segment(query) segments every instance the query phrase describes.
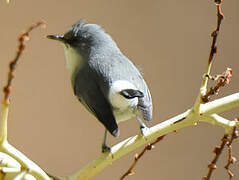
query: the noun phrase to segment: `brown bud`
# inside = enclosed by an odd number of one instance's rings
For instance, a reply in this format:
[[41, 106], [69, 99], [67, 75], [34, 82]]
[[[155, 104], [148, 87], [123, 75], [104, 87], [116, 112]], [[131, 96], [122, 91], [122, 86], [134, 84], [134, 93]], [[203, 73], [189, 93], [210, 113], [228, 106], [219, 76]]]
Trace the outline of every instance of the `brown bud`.
[[222, 3], [222, 0], [214, 0], [214, 2], [218, 5]]
[[235, 175], [231, 172], [233, 171], [227, 170], [229, 176], [232, 177]]
[[135, 155], [135, 159], [136, 161], [139, 157], [139, 154], [137, 152]]
[[148, 144], [146, 147], [147, 150], [151, 150], [152, 149], [152, 145]]
[[220, 153], [221, 149], [221, 147], [220, 146], [216, 146], [213, 152], [214, 153], [217, 155]]
[[228, 143], [228, 135], [224, 135], [224, 136], [221, 140], [221, 141], [226, 143], [227, 141]]
[[212, 32], [211, 35], [213, 37], [217, 35], [218, 33], [218, 31], [216, 30]]
[[208, 165], [208, 168], [212, 169], [216, 169], [217, 168], [216, 164], [211, 163], [211, 164]]
[[135, 174], [135, 172], [131, 171], [130, 171], [128, 175], [131, 176]]
[[233, 136], [234, 139], [238, 137], [239, 135], [239, 131], [237, 130], [235, 130], [232, 136]]
[[230, 163], [234, 164], [237, 160], [236, 157], [232, 156], [231, 155], [230, 162]]

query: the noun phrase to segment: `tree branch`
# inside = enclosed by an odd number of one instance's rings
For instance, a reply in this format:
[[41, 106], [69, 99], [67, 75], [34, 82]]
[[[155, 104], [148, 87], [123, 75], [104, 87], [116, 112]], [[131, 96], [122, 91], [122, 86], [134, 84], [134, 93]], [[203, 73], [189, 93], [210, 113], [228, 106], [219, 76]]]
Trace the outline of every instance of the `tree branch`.
[[200, 107], [199, 113], [201, 114], [208, 115], [216, 113], [221, 113], [235, 108], [239, 106], [239, 92], [231, 95], [229, 95], [225, 97], [215, 100], [211, 102], [209, 102], [205, 104], [201, 104]]
[[[2, 107], [0, 123], [1, 123], [0, 136], [0, 151], [10, 156], [10, 157], [15, 159], [19, 164], [21, 168], [21, 171], [25, 171], [29, 174], [33, 175], [35, 177], [39, 180], [50, 180], [50, 179], [44, 171], [37, 165], [32, 161], [26, 157], [26, 156], [11, 145], [8, 143], [7, 138], [7, 124], [9, 105], [10, 103], [9, 98], [11, 90], [11, 87], [14, 76], [14, 71], [19, 60], [26, 46], [26, 43], [29, 39], [29, 33], [34, 29], [45, 24], [43, 23], [45, 22], [39, 21], [35, 24], [34, 24], [28, 28], [25, 32], [20, 35], [18, 39], [19, 44], [18, 49], [16, 55], [9, 65], [9, 70], [8, 74], [7, 83], [3, 90], [4, 96], [4, 98], [2, 102]], [[25, 174], [21, 173], [15, 178], [20, 177]], [[11, 159], [6, 159], [10, 162], [11, 162]]]
[[132, 164], [126, 172], [126, 173], [123, 174], [123, 176], [121, 176], [120, 180], [122, 180], [127, 176], [133, 175], [134, 174], [133, 169], [136, 165], [136, 164], [140, 158], [144, 155], [147, 150], [149, 150], [153, 149], [155, 144], [156, 144], [164, 138], [166, 136], [161, 136], [157, 138], [154, 142], [150, 143], [147, 145], [145, 147], [139, 154], [136, 154], [134, 160]]
[[217, 162], [227, 142], [228, 138], [228, 134], [225, 134], [221, 140], [222, 141], [220, 146], [216, 146], [213, 152], [215, 155], [215, 156], [211, 162], [208, 166], [208, 170], [209, 168], [207, 176], [205, 176], [204, 175], [203, 180], [209, 180], [212, 174], [213, 170], [215, 170], [217, 168], [216, 165]]
[[[198, 107], [203, 107], [203, 111], [199, 108], [199, 112], [195, 112], [193, 108], [181, 114], [169, 119], [150, 128], [149, 128], [144, 137], [140, 134], [129, 138], [115, 145], [111, 149], [111, 153], [103, 153], [97, 158], [93, 161], [71, 176], [60, 178], [63, 180], [86, 180], [103, 170], [105, 167], [118, 159], [124, 155], [132, 151], [141, 146], [154, 140], [158, 137], [165, 135], [176, 130], [181, 129], [188, 126], [193, 126], [199, 122], [206, 122], [223, 127], [227, 130], [239, 125], [239, 122], [235, 121], [229, 121], [225, 119], [219, 119], [220, 116], [214, 114], [217, 112], [224, 112], [231, 109], [235, 107], [239, 107], [239, 93], [235, 93], [235, 94], [218, 99], [211, 102], [206, 103]], [[230, 106], [226, 107], [223, 106]]]
[[[169, 133], [188, 126], [193, 126], [200, 122], [205, 122], [225, 128], [226, 133], [234, 127], [239, 125], [239, 121], [230, 121], [216, 114], [218, 113], [225, 112], [239, 106], [239, 92], [204, 104], [202, 97], [206, 94], [208, 81], [214, 56], [216, 54], [217, 50], [216, 44], [223, 15], [221, 11], [221, 4], [222, 0], [215, 0], [217, 8], [217, 16], [218, 16], [216, 29], [211, 33], [212, 39], [211, 50], [209, 56], [205, 74], [202, 80], [199, 93], [193, 107], [185, 112], [158, 124], [148, 129], [148, 131], [144, 133], [144, 137], [140, 134], [129, 138], [113, 146], [110, 153], [103, 153], [93, 161], [74, 174], [70, 176], [58, 178], [62, 180], [86, 180], [93, 176], [104, 169], [108, 165], [137, 148]], [[11, 79], [8, 84], [4, 89], [5, 95], [4, 101], [2, 105], [3, 107], [1, 115], [1, 137], [0, 150], [19, 162], [23, 174], [26, 172], [41, 180], [48, 180], [50, 179], [44, 171], [42, 170], [34, 163], [7, 142], [7, 119], [9, 102], [9, 98]], [[23, 47], [19, 46], [19, 51], [21, 55]], [[15, 77], [10, 73], [9, 78]], [[15, 65], [13, 62], [12, 69], [14, 70]], [[223, 148], [226, 144], [222, 144]], [[24, 43], [26, 39], [23, 38]], [[219, 150], [216, 148], [215, 152]], [[18, 55], [16, 59], [19, 59]]]
[[230, 83], [232, 75], [232, 70], [231, 68], [227, 68], [226, 71], [225, 70], [222, 74], [218, 75], [215, 75], [217, 76], [213, 77], [209, 75], [208, 74], [208, 78], [212, 80], [216, 80], [217, 82], [216, 86], [210, 88], [208, 92], [202, 97], [202, 101], [204, 102], [208, 102], [209, 101], [211, 96], [215, 94], [218, 94], [220, 87], [226, 86], [225, 85]]
[[214, 2], [216, 3], [217, 9], [217, 24], [216, 28], [211, 34], [212, 40], [211, 47], [208, 59], [208, 63], [207, 65], [205, 74], [201, 83], [201, 85], [199, 93], [194, 105], [195, 112], [196, 111], [198, 111], [200, 105], [203, 101], [203, 98], [206, 93], [207, 89], [208, 79], [210, 78], [208, 78], [210, 74], [212, 64], [214, 56], [217, 52], [217, 48], [216, 45], [217, 39], [219, 32], [222, 20], [223, 20], [224, 16], [221, 10], [221, 6], [222, 0], [215, 0]]
[[239, 137], [239, 133], [237, 129], [235, 128], [237, 127], [234, 127], [232, 133], [231, 132], [231, 137], [232, 138], [228, 139], [226, 146], [227, 144], [228, 154], [228, 160], [226, 165], [225, 166], [225, 170], [226, 168], [229, 178], [229, 180], [231, 180], [234, 175], [230, 169], [229, 170], [230, 165], [236, 162], [236, 157], [232, 156], [232, 144], [235, 139]]

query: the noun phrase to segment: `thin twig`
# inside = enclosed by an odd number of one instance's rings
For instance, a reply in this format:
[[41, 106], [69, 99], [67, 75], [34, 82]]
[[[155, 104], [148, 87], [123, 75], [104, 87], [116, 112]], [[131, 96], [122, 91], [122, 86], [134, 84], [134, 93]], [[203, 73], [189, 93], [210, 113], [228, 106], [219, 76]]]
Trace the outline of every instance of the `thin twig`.
[[6, 85], [3, 90], [4, 96], [4, 100], [3, 98], [2, 105], [0, 123], [0, 151], [5, 153], [15, 160], [20, 164], [21, 168], [21, 172], [25, 171], [25, 170], [29, 171], [29, 173], [37, 179], [42, 180], [50, 180], [50, 179], [44, 171], [37, 165], [14, 147], [8, 143], [7, 138], [7, 122], [8, 118], [9, 102], [9, 97], [11, 92], [11, 88], [12, 82], [14, 78], [14, 71], [21, 55], [22, 55], [24, 50], [26, 46], [26, 41], [30, 40], [29, 39], [29, 34], [31, 31], [39, 26], [43, 25], [45, 24], [41, 21], [40, 21], [35, 24], [31, 26], [23, 33], [19, 36], [18, 40], [19, 46], [18, 44], [18, 49], [16, 55], [9, 65], [9, 69], [7, 81]]
[[[211, 76], [209, 75], [212, 62], [213, 59], [215, 54], [217, 53], [217, 48], [216, 44], [218, 35], [220, 30], [221, 23], [224, 17], [223, 12], [222, 14], [221, 6], [222, 0], [214, 0], [215, 4], [216, 2], [217, 10], [217, 26], [215, 30], [211, 33], [212, 38], [213, 37], [212, 41], [211, 48], [208, 61], [208, 72], [206, 73], [205, 88], [206, 88], [207, 83], [208, 79], [210, 79]], [[220, 79], [217, 81], [217, 85], [215, 87], [211, 87], [209, 91], [207, 93], [205, 89], [205, 94], [202, 94], [201, 98], [202, 102], [208, 102], [210, 98], [210, 96], [217, 93], [220, 87], [224, 86], [225, 84], [230, 82], [230, 79], [232, 75], [232, 70], [228, 68], [223, 74], [214, 79]], [[228, 134], [225, 134], [222, 139], [222, 142], [220, 146], [216, 146], [213, 152], [215, 153], [215, 157], [214, 158], [208, 166], [208, 172], [207, 176], [205, 176], [204, 175], [203, 180], [209, 180], [211, 176], [214, 169], [216, 169], [216, 164], [228, 139]]]
[[[222, 0], [214, 0], [215, 4], [216, 2], [217, 10], [217, 24], [216, 28], [211, 34], [212, 40], [211, 47], [208, 59], [208, 63], [207, 68], [205, 74], [207, 75], [203, 78], [201, 86], [200, 95], [199, 97], [202, 101], [203, 102], [202, 98], [206, 93], [208, 81], [208, 77], [210, 73], [213, 60], [214, 56], [217, 52], [217, 39], [220, 29], [221, 23], [224, 17], [223, 12], [222, 14], [221, 6]], [[197, 111], [198, 107], [199, 109], [199, 103], [201, 103], [200, 101], [196, 101], [195, 107]]]
[[127, 176], [133, 175], [135, 173], [132, 171], [133, 169], [136, 165], [138, 161], [144, 154], [147, 150], [150, 150], [155, 147], [153, 146], [160, 141], [166, 136], [164, 135], [159, 137], [156, 140], [151, 143], [150, 143], [146, 146], [145, 147], [140, 153], [135, 155], [134, 161], [127, 171], [123, 176], [121, 176], [120, 180], [122, 180]]
[[233, 140], [234, 140], [239, 136], [239, 132], [236, 129], [236, 127], [234, 127], [231, 134], [231, 138], [229, 140], [229, 135], [227, 134], [224, 135], [221, 141], [222, 141], [221, 145], [220, 146], [216, 146], [213, 152], [215, 153], [215, 157], [214, 158], [208, 166], [209, 170], [207, 176], [205, 176], [204, 175], [203, 180], [209, 180], [212, 174], [213, 170], [217, 168], [216, 165], [217, 162], [226, 144], [228, 148], [228, 161], [225, 167], [226, 170], [227, 168], [227, 172], [229, 176], [229, 180], [231, 180], [233, 176], [233, 174], [229, 168], [230, 164], [233, 164], [236, 160], [236, 158], [232, 156], [232, 145], [231, 147]]
[[214, 0], [215, 4], [216, 2], [217, 10], [217, 23], [216, 28], [211, 34], [212, 39], [210, 51], [208, 59], [208, 63], [206, 68], [205, 75], [202, 80], [199, 94], [194, 104], [194, 111], [198, 112], [200, 108], [200, 104], [204, 102], [203, 100], [203, 96], [207, 93], [207, 87], [209, 78], [208, 78], [211, 71], [212, 64], [214, 56], [217, 52], [217, 39], [220, 29], [221, 23], [224, 17], [224, 16], [221, 10], [221, 6], [222, 0]]
[[217, 26], [215, 30], [211, 33], [211, 35], [213, 38], [210, 52], [209, 56], [208, 63], [212, 63], [210, 62], [212, 61], [214, 56], [217, 52], [217, 48], [216, 44], [218, 35], [220, 30], [221, 23], [224, 17], [224, 16], [222, 12], [221, 7], [222, 0], [215, 0], [215, 1], [217, 8]]
[[18, 44], [19, 42], [18, 49], [16, 55], [12, 61], [10, 62], [9, 66], [9, 70], [7, 80], [7, 85], [3, 88], [4, 96], [4, 102], [7, 104], [9, 104], [9, 96], [11, 91], [11, 87], [12, 81], [14, 78], [15, 77], [14, 72], [15, 69], [20, 57], [23, 53], [24, 50], [26, 46], [26, 43], [29, 39], [29, 33], [34, 29], [40, 26], [44, 25], [46, 24], [42, 21], [39, 21], [35, 24], [34, 24], [27, 29], [26, 31], [21, 34], [20, 35], [18, 39]]
[[226, 145], [227, 145], [228, 151], [228, 160], [226, 165], [225, 166], [225, 170], [226, 168], [229, 178], [229, 180], [231, 180], [234, 175], [230, 169], [229, 168], [230, 165], [235, 163], [236, 161], [236, 157], [232, 156], [232, 144], [234, 139], [235, 141], [236, 137], [237, 139], [239, 135], [239, 131], [235, 128], [237, 127], [234, 127], [231, 134], [231, 138], [229, 140]]
[[208, 75], [208, 77], [209, 79], [217, 81], [217, 82], [216, 86], [211, 87], [207, 93], [202, 97], [203, 102], [207, 102], [209, 101], [211, 96], [215, 94], [218, 94], [219, 90], [219, 88], [225, 86], [225, 85], [230, 83], [232, 75], [232, 70], [231, 68], [227, 68], [222, 74], [214, 76]]
[[225, 134], [221, 140], [222, 142], [220, 146], [216, 146], [213, 152], [215, 155], [215, 156], [211, 162], [208, 166], [208, 170], [209, 168], [207, 176], [205, 176], [204, 175], [203, 180], [209, 180], [212, 174], [213, 170], [215, 170], [217, 168], [216, 165], [217, 162], [228, 140], [228, 134]]

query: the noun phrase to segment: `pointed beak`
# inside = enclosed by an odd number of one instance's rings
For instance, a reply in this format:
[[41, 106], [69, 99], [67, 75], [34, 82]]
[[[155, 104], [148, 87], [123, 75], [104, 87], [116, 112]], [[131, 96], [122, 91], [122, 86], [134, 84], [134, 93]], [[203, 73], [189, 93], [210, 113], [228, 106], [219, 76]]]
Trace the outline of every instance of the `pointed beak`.
[[65, 42], [64, 37], [63, 35], [48, 35], [47, 38], [54, 40], [59, 40], [57, 41]]

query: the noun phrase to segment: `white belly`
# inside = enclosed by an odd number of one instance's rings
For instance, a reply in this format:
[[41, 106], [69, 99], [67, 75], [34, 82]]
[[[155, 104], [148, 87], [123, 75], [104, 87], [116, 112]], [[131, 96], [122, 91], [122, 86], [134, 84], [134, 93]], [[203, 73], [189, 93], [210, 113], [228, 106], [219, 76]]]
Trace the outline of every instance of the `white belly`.
[[117, 123], [125, 121], [130, 119], [136, 116], [137, 113], [133, 111], [135, 110], [119, 111], [121, 110], [114, 110], [113, 113], [115, 118], [117, 122]]

